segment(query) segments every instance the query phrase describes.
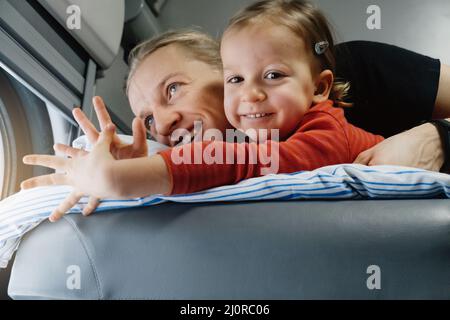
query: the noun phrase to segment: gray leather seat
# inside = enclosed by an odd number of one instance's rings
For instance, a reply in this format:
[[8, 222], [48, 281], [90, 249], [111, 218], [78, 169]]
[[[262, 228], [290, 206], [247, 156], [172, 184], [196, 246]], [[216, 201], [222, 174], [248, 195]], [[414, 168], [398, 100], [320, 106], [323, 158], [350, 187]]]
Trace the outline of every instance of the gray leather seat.
[[[77, 215], [69, 215], [56, 224], [44, 223], [27, 235], [21, 244], [16, 256], [9, 285], [9, 295], [16, 299], [135, 299], [313, 299], [317, 298], [334, 299], [360, 298], [365, 299], [383, 299], [450, 298], [450, 199], [429, 200], [274, 202], [199, 204], [166, 204], [152, 207], [97, 213], [88, 218]], [[373, 274], [366, 269], [373, 264], [380, 268], [380, 289], [368, 289], [367, 280]], [[80, 289], [68, 289], [67, 282], [72, 275], [69, 266], [79, 266]]]

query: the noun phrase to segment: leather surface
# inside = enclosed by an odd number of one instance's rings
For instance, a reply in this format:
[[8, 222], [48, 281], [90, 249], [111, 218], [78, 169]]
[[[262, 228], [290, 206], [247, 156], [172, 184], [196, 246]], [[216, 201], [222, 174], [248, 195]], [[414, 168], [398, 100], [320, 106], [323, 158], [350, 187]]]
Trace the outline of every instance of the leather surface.
[[[9, 295], [16, 299], [234, 299], [381, 299], [450, 298], [450, 199], [430, 200], [327, 201], [194, 204], [179, 204], [169, 203], [152, 207], [97, 213], [87, 218], [70, 214], [56, 224], [45, 222], [25, 237], [17, 253], [9, 285]], [[80, 289], [69, 290], [65, 284], [70, 276], [66, 271], [69, 265], [80, 266]], [[372, 275], [366, 272], [371, 264], [380, 267], [380, 289], [368, 290], [367, 279]]]

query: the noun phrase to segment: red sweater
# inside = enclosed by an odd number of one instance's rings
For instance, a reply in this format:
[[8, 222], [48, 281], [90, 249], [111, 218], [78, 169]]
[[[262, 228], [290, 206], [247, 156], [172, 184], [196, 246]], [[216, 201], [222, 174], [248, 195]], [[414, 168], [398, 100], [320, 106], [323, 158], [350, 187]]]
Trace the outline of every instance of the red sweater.
[[[168, 149], [159, 153], [163, 158], [168, 168], [172, 187], [171, 194], [181, 194], [190, 193], [222, 185], [234, 184], [242, 180], [267, 174], [261, 168], [277, 167], [267, 161], [278, 154], [278, 170], [270, 173], [288, 173], [305, 170], [313, 170], [324, 166], [342, 163], [352, 163], [359, 153], [382, 141], [383, 137], [369, 133], [348, 123], [341, 108], [333, 107], [333, 102], [329, 100], [311, 108], [300, 121], [296, 132], [285, 141], [280, 142], [270, 141], [270, 143], [230, 143], [219, 141], [202, 141]], [[200, 151], [202, 156], [200, 164], [194, 162], [194, 151]], [[190, 155], [191, 163], [182, 163], [178, 160], [172, 160]], [[238, 152], [246, 157], [244, 163], [236, 161]], [[214, 163], [213, 159], [218, 159], [221, 150], [224, 159], [220, 164]], [[259, 154], [268, 155], [260, 159]], [[176, 158], [171, 157], [173, 151]]]

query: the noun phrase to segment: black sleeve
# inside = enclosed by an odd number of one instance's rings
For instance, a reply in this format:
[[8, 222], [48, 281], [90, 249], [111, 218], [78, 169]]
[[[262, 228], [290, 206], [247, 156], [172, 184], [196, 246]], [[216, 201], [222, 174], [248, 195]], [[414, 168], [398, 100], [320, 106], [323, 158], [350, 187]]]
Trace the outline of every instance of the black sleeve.
[[344, 100], [353, 103], [353, 107], [345, 108], [345, 115], [349, 122], [368, 131], [388, 137], [418, 125], [421, 121], [430, 119], [433, 111], [438, 88], [440, 72], [440, 61], [396, 46], [381, 43], [365, 41], [352, 41], [339, 44], [335, 47], [336, 61], [336, 78], [350, 82], [351, 87], [349, 97]]

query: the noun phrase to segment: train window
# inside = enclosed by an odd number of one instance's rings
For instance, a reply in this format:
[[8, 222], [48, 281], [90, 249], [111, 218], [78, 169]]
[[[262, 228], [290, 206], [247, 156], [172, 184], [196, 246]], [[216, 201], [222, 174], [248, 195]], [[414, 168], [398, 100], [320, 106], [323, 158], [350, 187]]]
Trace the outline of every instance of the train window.
[[2, 122], [0, 118], [0, 194], [2, 194], [3, 184], [4, 184], [5, 166], [4, 164], [5, 160], [5, 152], [3, 144], [3, 140], [4, 138], [2, 132]]
[[0, 200], [20, 190], [20, 182], [30, 177], [47, 173], [49, 169], [27, 166], [20, 161], [25, 154], [36, 153], [53, 154], [53, 143], [60, 143], [69, 144], [76, 133], [77, 128], [71, 120], [42, 96], [13, 75], [0, 68], [0, 195]]

